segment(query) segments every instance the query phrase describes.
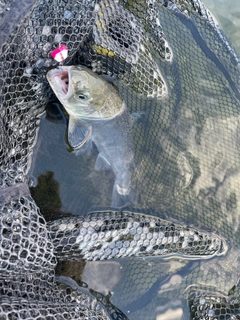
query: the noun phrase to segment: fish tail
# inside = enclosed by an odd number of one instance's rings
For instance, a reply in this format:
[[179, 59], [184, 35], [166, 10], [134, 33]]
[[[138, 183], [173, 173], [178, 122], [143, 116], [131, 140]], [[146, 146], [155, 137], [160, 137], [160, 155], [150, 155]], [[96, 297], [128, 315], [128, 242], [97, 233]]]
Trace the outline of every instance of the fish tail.
[[123, 190], [120, 190], [119, 185], [115, 182], [113, 189], [112, 196], [111, 206], [115, 208], [121, 208], [123, 207], [136, 205], [136, 196], [135, 192], [132, 187], [131, 189], [126, 192], [120, 192]]

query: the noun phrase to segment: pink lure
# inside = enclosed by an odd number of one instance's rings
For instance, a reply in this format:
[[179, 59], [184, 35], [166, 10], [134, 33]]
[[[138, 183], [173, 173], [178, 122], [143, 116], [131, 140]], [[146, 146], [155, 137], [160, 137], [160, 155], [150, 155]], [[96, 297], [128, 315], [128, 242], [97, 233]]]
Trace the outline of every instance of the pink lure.
[[61, 45], [61, 46], [53, 51], [52, 52], [51, 54], [52, 58], [59, 62], [61, 62], [65, 60], [68, 56], [68, 49], [65, 45]]

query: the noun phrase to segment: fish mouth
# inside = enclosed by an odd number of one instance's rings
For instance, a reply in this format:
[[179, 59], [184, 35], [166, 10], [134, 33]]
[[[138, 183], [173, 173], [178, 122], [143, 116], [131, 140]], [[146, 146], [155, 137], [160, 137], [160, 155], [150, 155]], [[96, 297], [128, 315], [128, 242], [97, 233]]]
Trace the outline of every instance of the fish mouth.
[[47, 74], [47, 78], [53, 90], [57, 96], [59, 96], [64, 99], [68, 99], [71, 94], [70, 90], [71, 86], [71, 77], [69, 76], [70, 68], [71, 67], [61, 66], [56, 69], [50, 70]]

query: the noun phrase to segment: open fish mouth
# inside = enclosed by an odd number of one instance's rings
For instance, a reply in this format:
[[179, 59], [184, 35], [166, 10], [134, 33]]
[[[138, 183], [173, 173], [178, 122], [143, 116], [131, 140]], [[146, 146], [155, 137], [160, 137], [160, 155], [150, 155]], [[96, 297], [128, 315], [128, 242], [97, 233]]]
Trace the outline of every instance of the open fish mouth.
[[55, 69], [51, 70], [47, 73], [47, 78], [53, 90], [57, 96], [66, 99], [71, 95], [70, 91], [70, 84], [71, 80], [70, 73], [70, 67], [66, 67], [62, 66]]

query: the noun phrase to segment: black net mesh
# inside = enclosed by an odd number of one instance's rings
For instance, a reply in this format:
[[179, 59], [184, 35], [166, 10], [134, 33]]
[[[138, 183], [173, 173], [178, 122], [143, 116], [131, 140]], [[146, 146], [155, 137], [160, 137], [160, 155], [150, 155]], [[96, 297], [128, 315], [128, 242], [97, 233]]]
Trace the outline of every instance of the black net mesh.
[[194, 258], [199, 257], [219, 255], [223, 254], [226, 249], [226, 243], [218, 237], [209, 233], [199, 232], [191, 228], [187, 228], [176, 224], [153, 217], [129, 213], [108, 212], [98, 213], [95, 212], [81, 219], [77, 218], [69, 218], [55, 221], [49, 225], [50, 235], [53, 241], [55, 253], [59, 259], [82, 260], [99, 260], [130, 256], [149, 256], [153, 255], [162, 256], [180, 255]]
[[193, 295], [189, 297], [189, 304], [191, 316], [191, 319], [197, 320], [198, 319], [221, 319], [225, 320], [230, 319], [239, 319], [239, 309], [240, 305], [238, 300], [233, 301], [229, 301], [226, 297], [212, 293], [202, 292], [198, 292]]
[[[122, 306], [125, 313], [130, 312], [130, 319], [155, 319], [157, 311], [164, 313], [164, 301], [174, 301], [174, 291], [181, 299], [186, 298], [183, 290], [197, 281], [221, 286], [219, 290], [227, 287], [228, 278], [216, 280], [221, 270], [216, 261], [216, 272], [207, 270], [207, 264], [199, 268], [199, 262], [188, 264], [189, 259], [213, 258], [221, 260], [229, 247], [226, 239], [238, 247], [240, 234], [238, 209], [240, 196], [239, 179], [240, 170], [239, 153], [239, 59], [215, 23], [213, 17], [199, 0], [152, 0], [132, 1], [42, 0], [25, 2], [22, 6], [15, 1], [0, 1], [1, 32], [0, 79], [0, 309], [0, 319], [128, 319], [115, 305]], [[99, 74], [105, 74], [113, 80], [131, 113], [143, 112], [143, 117], [133, 126], [134, 154], [135, 167], [132, 182], [136, 195], [136, 205], [122, 212], [110, 210], [99, 211], [80, 217], [64, 218], [46, 223], [29, 192], [29, 172], [33, 157], [40, 120], [47, 103], [53, 96], [46, 78], [46, 72], [60, 64], [51, 57], [51, 52], [64, 44], [68, 49], [68, 56], [64, 61], [64, 65], [83, 64]], [[178, 264], [172, 269], [161, 267], [156, 260], [151, 262], [151, 273], [143, 260], [124, 260], [127, 270], [120, 283], [123, 288], [122, 297], [113, 299], [66, 277], [55, 278], [54, 269], [58, 260], [99, 260], [132, 256], [179, 257]], [[204, 291], [195, 291], [188, 296], [191, 319], [239, 319], [238, 300]], [[75, 203], [80, 212], [86, 213], [91, 205], [109, 206], [107, 181], [99, 183], [96, 188], [101, 196], [97, 196], [88, 177], [92, 160], [86, 170], [81, 170], [82, 187], [77, 186], [81, 194]], [[180, 287], [171, 291], [167, 285], [174, 275], [182, 279]], [[142, 273], [146, 273], [147, 281], [143, 280]], [[239, 263], [236, 253], [235, 264]], [[191, 221], [190, 227], [185, 221]], [[75, 269], [69, 265], [69, 271]]]

